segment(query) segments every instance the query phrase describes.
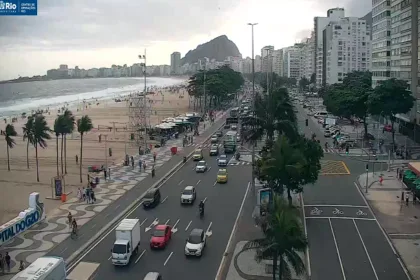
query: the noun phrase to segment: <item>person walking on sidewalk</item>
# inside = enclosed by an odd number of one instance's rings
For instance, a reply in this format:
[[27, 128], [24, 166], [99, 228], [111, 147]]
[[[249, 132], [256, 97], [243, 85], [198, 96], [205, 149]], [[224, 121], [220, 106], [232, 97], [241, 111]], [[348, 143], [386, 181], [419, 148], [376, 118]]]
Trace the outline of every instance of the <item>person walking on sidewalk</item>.
[[103, 168], [104, 175], [104, 179], [106, 182], [107, 178], [107, 171], [106, 167]]
[[155, 163], [156, 161], [156, 157], [157, 155], [155, 151], [153, 154], [153, 159]]
[[4, 264], [4, 259], [1, 253], [0, 256], [0, 271], [1, 273], [5, 273], [4, 267], [5, 269]]
[[7, 268], [7, 272], [10, 272], [10, 268], [11, 258], [9, 254], [7, 253], [9, 252], [6, 252], [5, 259], [6, 266]]
[[108, 179], [111, 179], [111, 170], [112, 169], [108, 168]]
[[134, 158], [135, 157], [131, 156], [131, 161], [132, 169], [134, 169]]

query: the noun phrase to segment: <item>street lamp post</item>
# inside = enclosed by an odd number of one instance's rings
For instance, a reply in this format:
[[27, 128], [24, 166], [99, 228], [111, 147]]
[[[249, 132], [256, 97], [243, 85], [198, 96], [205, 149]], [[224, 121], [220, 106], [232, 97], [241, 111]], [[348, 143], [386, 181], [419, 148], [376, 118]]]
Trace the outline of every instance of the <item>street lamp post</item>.
[[[254, 49], [254, 26], [258, 24], [259, 23], [249, 23], [247, 24], [251, 26], [252, 40], [252, 89], [253, 109], [253, 113], [255, 118], [255, 97], [256, 99], [255, 90], [255, 68]], [[252, 188], [255, 190], [255, 144], [253, 140], [252, 142], [252, 154], [251, 152], [252, 158]]]

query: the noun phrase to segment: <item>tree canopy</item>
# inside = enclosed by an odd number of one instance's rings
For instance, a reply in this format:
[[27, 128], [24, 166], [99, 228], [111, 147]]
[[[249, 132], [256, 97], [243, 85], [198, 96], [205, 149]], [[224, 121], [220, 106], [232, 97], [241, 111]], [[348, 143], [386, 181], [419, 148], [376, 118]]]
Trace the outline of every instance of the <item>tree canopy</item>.
[[231, 67], [225, 66], [220, 67], [220, 68], [201, 71], [193, 75], [189, 79], [187, 89], [189, 95], [194, 97], [199, 98], [203, 96], [205, 91], [209, 101], [209, 104], [219, 105], [222, 101], [233, 98], [235, 93], [240, 89], [244, 82], [244, 80], [241, 73], [235, 71], [230, 68]]

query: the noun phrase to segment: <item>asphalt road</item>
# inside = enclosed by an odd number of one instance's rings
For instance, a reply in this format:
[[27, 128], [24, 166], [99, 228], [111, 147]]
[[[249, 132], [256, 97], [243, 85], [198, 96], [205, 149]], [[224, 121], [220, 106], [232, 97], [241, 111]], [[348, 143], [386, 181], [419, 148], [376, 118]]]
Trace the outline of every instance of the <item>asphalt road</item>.
[[[352, 175], [330, 176], [320, 176], [316, 184], [305, 186], [303, 196], [304, 202], [305, 220], [309, 244], [309, 257], [312, 280], [352, 280], [369, 279], [385, 280], [408, 279], [406, 274], [395, 252], [365, 201], [354, 183], [358, 174], [362, 173], [364, 165], [335, 155], [326, 155], [327, 159], [344, 160], [351, 171]], [[316, 133], [322, 144], [326, 141], [316, 124], [310, 118], [308, 128], [304, 124], [304, 119], [309, 117], [305, 116], [302, 107], [298, 108], [301, 129], [308, 137], [312, 132]]]
[[[204, 155], [210, 169], [205, 173], [197, 174], [194, 170], [195, 162], [189, 161], [180, 171], [176, 173], [164, 184], [160, 187], [162, 196], [161, 204], [153, 209], [145, 210], [140, 206], [127, 218], [138, 218], [142, 223], [141, 242], [139, 254], [133, 258], [130, 264], [125, 267], [113, 267], [110, 258], [110, 251], [115, 240], [113, 231], [108, 235], [91, 251], [81, 261], [95, 262], [101, 264], [94, 279], [116, 279], [120, 277], [127, 279], [142, 279], [148, 272], [155, 271], [161, 273], [164, 279], [214, 279], [218, 269], [235, 221], [250, 180], [250, 173], [244, 172], [249, 166], [228, 166], [228, 184], [216, 184], [216, 176], [218, 169], [215, 157], [210, 157], [206, 149]], [[173, 226], [177, 229], [167, 247], [162, 250], [150, 250], [149, 243], [152, 230], [146, 232], [146, 228], [150, 227], [153, 221], [158, 221], [159, 224], [167, 224]], [[206, 247], [201, 258], [185, 257], [184, 252], [185, 241], [193, 228], [200, 228], [209, 232]], [[189, 184], [197, 187], [197, 200], [193, 206], [180, 206], [180, 192]], [[206, 199], [205, 215], [202, 219], [198, 214], [198, 201]]]

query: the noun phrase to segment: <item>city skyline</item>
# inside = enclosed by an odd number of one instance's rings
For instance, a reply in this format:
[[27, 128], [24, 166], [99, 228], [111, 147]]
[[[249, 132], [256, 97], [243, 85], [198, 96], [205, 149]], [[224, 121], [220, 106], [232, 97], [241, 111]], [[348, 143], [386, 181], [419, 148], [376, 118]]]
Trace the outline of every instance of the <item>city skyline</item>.
[[[250, 31], [246, 23], [250, 21], [259, 23], [255, 33], [255, 45], [257, 50], [266, 45], [273, 45], [278, 48], [290, 45], [308, 36], [313, 22], [313, 17], [323, 15], [327, 9], [339, 5], [344, 7], [350, 15], [361, 17], [371, 9], [371, 1], [352, 1], [348, 0], [343, 2], [310, 0], [282, 1], [267, 0], [266, 6], [246, 0], [240, 1], [217, 1], [211, 5], [205, 1], [181, 1], [176, 4], [168, 3], [168, 7], [161, 8], [163, 0], [157, 5], [151, 1], [139, 4], [133, 3], [126, 4], [134, 11], [147, 9], [151, 12], [140, 17], [132, 13], [120, 15], [110, 1], [98, 7], [85, 2], [81, 11], [74, 2], [46, 1], [40, 3], [38, 17], [0, 17], [0, 45], [2, 49], [2, 62], [0, 66], [0, 80], [11, 79], [21, 76], [39, 75], [59, 64], [79, 65], [82, 69], [115, 64], [123, 65], [136, 63], [137, 55], [142, 53], [147, 48], [148, 64], [170, 64], [170, 54], [178, 50], [183, 56], [189, 50], [220, 35], [225, 34], [237, 45], [244, 57], [251, 56]], [[193, 10], [197, 12], [187, 17], [181, 12]], [[174, 8], [179, 12], [173, 13]], [[142, 26], [141, 31], [137, 26]], [[282, 14], [283, 10], [288, 12]], [[151, 14], [154, 18], [150, 19]]]

